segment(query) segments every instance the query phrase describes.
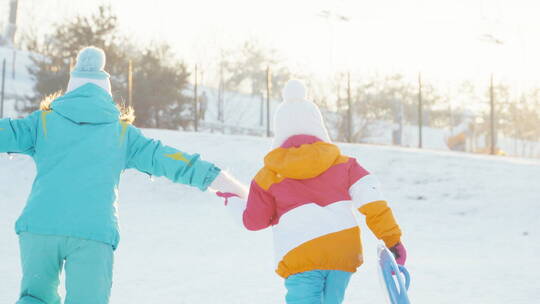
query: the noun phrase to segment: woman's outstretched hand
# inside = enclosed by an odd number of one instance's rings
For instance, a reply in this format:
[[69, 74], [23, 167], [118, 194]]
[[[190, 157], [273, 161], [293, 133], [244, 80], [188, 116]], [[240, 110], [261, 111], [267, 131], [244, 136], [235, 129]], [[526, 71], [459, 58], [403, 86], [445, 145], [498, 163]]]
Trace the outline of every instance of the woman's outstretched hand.
[[236, 196], [242, 199], [247, 199], [249, 191], [247, 186], [244, 185], [232, 176], [226, 172], [222, 171], [220, 173], [210, 186], [210, 189], [215, 192], [217, 192], [218, 196], [225, 198]]

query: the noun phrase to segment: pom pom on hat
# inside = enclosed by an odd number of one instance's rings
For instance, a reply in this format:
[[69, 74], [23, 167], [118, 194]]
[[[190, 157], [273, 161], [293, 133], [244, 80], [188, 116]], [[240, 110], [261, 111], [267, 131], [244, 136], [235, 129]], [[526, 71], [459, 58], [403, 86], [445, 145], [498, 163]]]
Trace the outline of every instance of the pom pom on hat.
[[283, 89], [282, 94], [283, 100], [286, 102], [306, 101], [306, 88], [303, 82], [299, 80], [295, 79], [293, 79], [288, 81]]
[[320, 111], [316, 104], [306, 99], [306, 88], [302, 81], [298, 80], [289, 80], [282, 91], [284, 101], [277, 108], [274, 115], [274, 135], [273, 148], [279, 147], [290, 137], [296, 135], [309, 135], [317, 137], [326, 142], [330, 142], [330, 138]]
[[106, 58], [105, 54], [103, 50], [99, 48], [91, 46], [85, 48], [80, 51], [77, 57], [77, 62], [75, 67], [71, 73], [72, 77], [80, 78], [97, 79], [106, 79], [110, 77], [108, 73], [104, 71], [105, 61], [106, 63]]

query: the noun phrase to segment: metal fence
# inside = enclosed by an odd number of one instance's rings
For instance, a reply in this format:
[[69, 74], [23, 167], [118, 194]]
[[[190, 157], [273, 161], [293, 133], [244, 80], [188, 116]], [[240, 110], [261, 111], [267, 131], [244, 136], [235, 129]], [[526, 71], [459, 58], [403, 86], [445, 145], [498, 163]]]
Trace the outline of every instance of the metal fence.
[[[418, 73], [413, 81], [406, 82], [406, 88], [401, 83], [400, 92], [385, 85], [386, 80], [362, 81], [352, 78], [350, 73], [344, 73], [344, 77], [339, 78], [333, 83], [317, 83], [308, 81], [311, 91], [317, 91], [317, 87], [328, 86], [332, 94], [311, 94], [310, 98], [320, 106], [333, 140], [354, 143], [364, 143], [445, 150], [536, 158], [540, 158], [540, 106], [537, 100], [512, 100], [497, 92], [502, 90], [497, 86], [492, 75], [485, 87], [479, 89], [486, 94], [477, 98], [476, 104], [483, 104], [485, 109], [481, 111], [470, 111], [467, 106], [453, 107], [451, 97], [441, 100], [432, 96], [433, 90], [425, 76]], [[280, 85], [272, 87], [272, 66], [260, 71], [266, 86], [256, 95], [240, 88], [230, 89], [223, 86], [218, 72], [213, 80], [204, 79], [202, 75], [208, 75], [215, 71], [204, 70], [199, 66], [193, 65], [189, 89], [193, 102], [188, 130], [272, 137], [272, 115], [279, 103]], [[13, 105], [16, 99], [24, 98], [31, 93], [31, 80], [26, 73], [24, 61], [16, 65], [17, 52], [3, 52], [0, 106], [0, 117], [13, 116]], [[133, 98], [133, 65], [130, 60], [126, 64], [127, 100], [131, 106]], [[6, 101], [10, 110], [6, 111]]]

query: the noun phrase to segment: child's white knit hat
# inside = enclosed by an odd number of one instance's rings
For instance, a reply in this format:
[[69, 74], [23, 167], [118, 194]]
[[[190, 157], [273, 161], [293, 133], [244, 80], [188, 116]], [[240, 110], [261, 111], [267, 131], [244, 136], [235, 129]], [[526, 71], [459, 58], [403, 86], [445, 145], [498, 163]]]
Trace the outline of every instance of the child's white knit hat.
[[78, 54], [77, 61], [70, 78], [67, 91], [71, 91], [87, 83], [93, 83], [99, 86], [111, 94], [110, 76], [104, 69], [106, 58], [104, 51], [102, 49], [91, 46], [82, 49]]
[[299, 80], [294, 79], [288, 81], [282, 92], [283, 101], [278, 107], [274, 116], [274, 135], [273, 148], [279, 147], [290, 137], [296, 135], [310, 135], [315, 136], [326, 142], [331, 142], [320, 111], [317, 105], [306, 99], [307, 93], [305, 85]]

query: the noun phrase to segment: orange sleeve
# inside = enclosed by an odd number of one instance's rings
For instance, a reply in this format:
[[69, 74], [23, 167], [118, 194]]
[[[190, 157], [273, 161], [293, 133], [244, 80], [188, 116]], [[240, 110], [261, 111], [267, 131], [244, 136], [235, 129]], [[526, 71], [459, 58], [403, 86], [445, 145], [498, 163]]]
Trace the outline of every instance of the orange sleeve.
[[386, 246], [390, 248], [397, 244], [400, 240], [402, 233], [400, 228], [396, 221], [392, 212], [386, 201], [376, 201], [364, 205], [358, 209], [360, 212], [366, 216], [366, 222], [368, 226], [377, 238], [383, 240]]

